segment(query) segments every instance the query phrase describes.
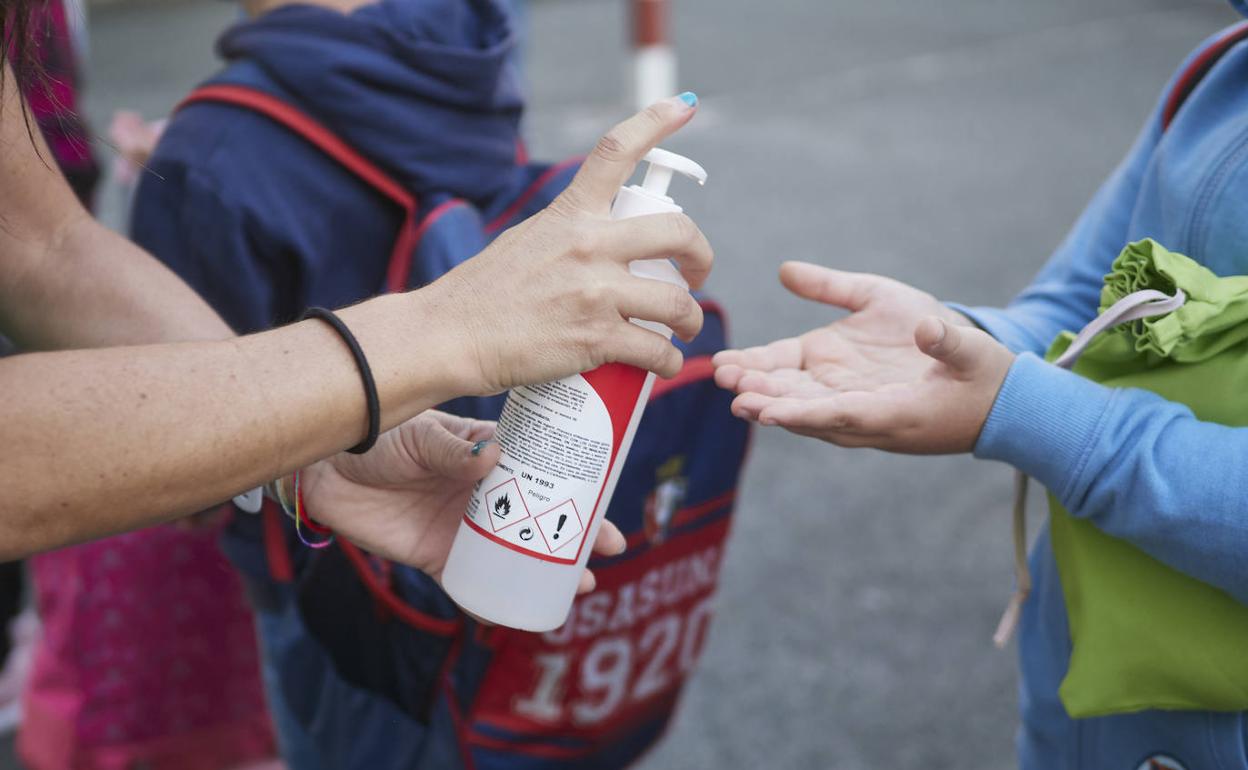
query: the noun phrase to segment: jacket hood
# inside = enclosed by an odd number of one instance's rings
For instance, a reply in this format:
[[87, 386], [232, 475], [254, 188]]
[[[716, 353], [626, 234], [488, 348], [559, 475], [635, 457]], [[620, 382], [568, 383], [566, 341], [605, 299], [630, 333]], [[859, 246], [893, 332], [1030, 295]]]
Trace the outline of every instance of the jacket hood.
[[218, 53], [228, 61], [247, 60], [256, 65], [308, 113], [417, 194], [447, 192], [477, 202], [485, 201], [505, 187], [515, 166], [519, 121], [523, 104], [518, 77], [509, 59], [515, 42], [507, 13], [493, 0], [381, 0], [346, 14], [313, 5], [288, 5], [228, 29], [218, 41]]

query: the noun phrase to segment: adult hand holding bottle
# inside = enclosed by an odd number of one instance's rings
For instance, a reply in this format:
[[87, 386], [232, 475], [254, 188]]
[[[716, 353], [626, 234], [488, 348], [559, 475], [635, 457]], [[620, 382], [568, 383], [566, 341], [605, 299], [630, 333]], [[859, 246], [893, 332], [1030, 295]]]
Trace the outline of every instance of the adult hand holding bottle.
[[612, 199], [647, 151], [688, 122], [695, 113], [696, 98], [692, 93], [660, 101], [615, 127], [600, 139], [571, 184], [549, 207], [501, 235], [491, 246], [429, 287], [458, 332], [455, 344], [474, 353], [458, 359], [465, 364], [463, 393], [498, 393], [514, 386], [552, 380], [611, 362], [631, 364], [670, 378], [683, 364], [679, 351], [661, 335], [627, 322], [630, 317], [658, 322], [672, 328], [681, 339], [691, 339], [702, 328], [702, 310], [688, 291], [674, 285], [630, 275], [629, 264], [636, 260], [671, 257], [693, 289], [701, 286], [711, 269], [713, 254], [708, 241], [693, 221], [683, 213], [657, 214], [615, 221], [609, 218]]
[[[153, 258], [96, 224], [77, 206], [58, 174], [40, 161], [14, 88], [4, 88], [0, 122], [6, 151], [0, 169], [13, 182], [0, 190], [0, 210], [9, 225], [0, 236], [0, 329], [28, 350], [54, 350], [0, 361], [0, 427], [0, 486], [7, 502], [0, 514], [0, 556], [8, 558], [164, 521], [208, 507], [240, 492], [306, 467], [307, 506], [323, 524], [387, 556], [436, 570], [419, 550], [419, 534], [441, 510], [407, 510], [396, 520], [397, 506], [338, 506], [335, 485], [385, 487], [405, 471], [439, 477], [438, 467], [420, 469], [401, 452], [379, 452], [312, 465], [359, 441], [369, 421], [360, 372], [341, 336], [314, 319], [236, 339], [206, 304]], [[342, 310], [338, 315], [357, 340], [375, 378], [382, 442], [412, 439], [438, 428], [435, 421], [409, 419], [453, 397], [498, 392], [516, 384], [544, 382], [617, 360], [672, 375], [680, 366], [680, 354], [665, 338], [627, 323], [630, 317], [660, 322], [687, 337], [701, 329], [701, 311], [685, 291], [628, 275], [628, 262], [671, 255], [692, 285], [700, 285], [713, 259], [704, 237], [684, 215], [660, 215], [615, 223], [606, 218], [612, 195], [645, 152], [693, 117], [693, 100], [674, 96], [619, 124], [601, 140], [568, 190], [551, 207], [506, 233], [480, 255], [433, 284], [416, 291], [380, 297]], [[397, 439], [383, 433], [402, 425]]]

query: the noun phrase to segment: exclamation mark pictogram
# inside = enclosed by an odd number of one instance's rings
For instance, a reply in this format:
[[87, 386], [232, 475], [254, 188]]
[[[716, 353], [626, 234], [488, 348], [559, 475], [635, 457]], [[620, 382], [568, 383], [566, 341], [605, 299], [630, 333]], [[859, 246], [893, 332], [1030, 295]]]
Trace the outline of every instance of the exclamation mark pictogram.
[[552, 536], [552, 540], [558, 540], [562, 529], [568, 518], [566, 514], [560, 514], [554, 534]]

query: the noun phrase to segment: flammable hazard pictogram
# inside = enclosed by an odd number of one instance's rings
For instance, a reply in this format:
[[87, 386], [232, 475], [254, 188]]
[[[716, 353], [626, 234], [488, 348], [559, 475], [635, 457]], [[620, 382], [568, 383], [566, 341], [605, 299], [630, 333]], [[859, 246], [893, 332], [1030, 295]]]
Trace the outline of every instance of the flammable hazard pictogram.
[[537, 516], [535, 521], [545, 540], [550, 551], [554, 553], [571, 543], [578, 543], [584, 528], [574, 502], [570, 499], [552, 509]]
[[486, 492], [485, 503], [491, 525], [494, 531], [498, 532], [524, 520], [529, 519], [531, 515], [523, 498], [517, 482], [512, 478]]

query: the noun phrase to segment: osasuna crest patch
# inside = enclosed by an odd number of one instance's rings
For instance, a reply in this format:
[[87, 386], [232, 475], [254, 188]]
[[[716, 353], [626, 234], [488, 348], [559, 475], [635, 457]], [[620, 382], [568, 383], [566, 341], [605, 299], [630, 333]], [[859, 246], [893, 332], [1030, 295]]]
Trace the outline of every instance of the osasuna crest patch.
[[644, 515], [644, 530], [649, 541], [654, 544], [661, 544], [665, 539], [674, 513], [683, 504], [689, 484], [684, 474], [685, 457], [678, 455], [671, 458], [658, 468], [656, 475], [656, 487], [645, 500]]
[[1156, 754], [1146, 759], [1138, 766], [1137, 770], [1187, 770], [1185, 766], [1179, 761], [1171, 756], [1163, 754]]

